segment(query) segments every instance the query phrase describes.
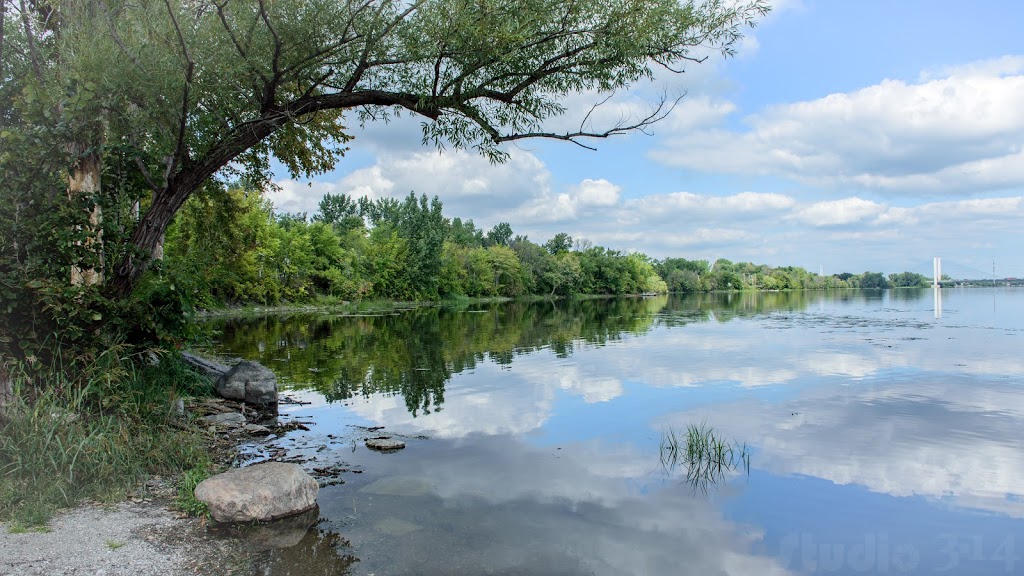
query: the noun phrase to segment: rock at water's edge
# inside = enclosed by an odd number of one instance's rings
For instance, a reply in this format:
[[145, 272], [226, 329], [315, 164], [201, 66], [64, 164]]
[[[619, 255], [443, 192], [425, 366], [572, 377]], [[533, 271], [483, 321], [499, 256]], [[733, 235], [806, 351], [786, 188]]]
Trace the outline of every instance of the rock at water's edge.
[[369, 438], [365, 440], [367, 448], [374, 450], [386, 452], [399, 450], [405, 448], [405, 442], [400, 441], [389, 438]]
[[271, 370], [257, 363], [246, 360], [242, 360], [217, 380], [216, 385], [216, 390], [218, 394], [227, 399], [242, 400], [249, 404], [275, 404], [277, 400], [277, 378]]
[[229, 412], [206, 416], [202, 418], [206, 423], [223, 426], [246, 426], [246, 419], [244, 415], [236, 412]]
[[309, 510], [283, 519], [266, 523], [217, 526], [217, 530], [235, 537], [241, 538], [261, 551], [277, 549], [286, 549], [298, 545], [303, 538], [319, 518], [319, 508], [315, 506]]
[[238, 522], [269, 521], [304, 512], [315, 506], [319, 488], [318, 483], [297, 464], [269, 462], [229, 471], [206, 479], [195, 488], [195, 497], [207, 505], [214, 520], [221, 522]]

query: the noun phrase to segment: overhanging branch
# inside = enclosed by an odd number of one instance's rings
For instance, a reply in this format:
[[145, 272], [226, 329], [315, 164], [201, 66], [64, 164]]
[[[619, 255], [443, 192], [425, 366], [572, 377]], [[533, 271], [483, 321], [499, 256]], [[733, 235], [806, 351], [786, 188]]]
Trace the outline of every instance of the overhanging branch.
[[[590, 150], [597, 149], [580, 141], [585, 138], [596, 139], [605, 139], [612, 136], [635, 132], [650, 134], [648, 128], [668, 116], [675, 108], [685, 95], [681, 95], [671, 101], [665, 95], [647, 115], [632, 121], [622, 119], [609, 129], [602, 131], [595, 131], [586, 129], [591, 117], [596, 109], [610, 101], [614, 93], [591, 107], [581, 122], [580, 129], [574, 132], [559, 133], [534, 131], [536, 132], [517, 133], [493, 136], [495, 144], [533, 138], [540, 138], [567, 141]], [[492, 126], [490, 130], [493, 135], [498, 133]]]

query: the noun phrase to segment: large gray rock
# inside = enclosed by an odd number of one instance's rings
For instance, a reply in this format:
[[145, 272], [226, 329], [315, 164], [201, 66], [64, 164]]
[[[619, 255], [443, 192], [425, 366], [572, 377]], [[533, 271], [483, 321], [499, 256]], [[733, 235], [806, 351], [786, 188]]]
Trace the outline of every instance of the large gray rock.
[[245, 360], [241, 360], [238, 364], [233, 367], [217, 380], [215, 388], [218, 394], [227, 399], [241, 400], [249, 404], [267, 405], [266, 404], [277, 404], [277, 379], [275, 374], [269, 369], [257, 363]]
[[232, 525], [228, 525], [218, 528], [223, 532], [239, 538], [244, 538], [246, 542], [263, 551], [277, 549], [286, 549], [298, 545], [309, 530], [319, 520], [319, 508], [315, 506], [309, 510], [283, 519], [267, 523]]
[[302, 513], [314, 507], [319, 488], [317, 481], [310, 476], [297, 464], [269, 462], [243, 468], [233, 469], [205, 480], [195, 488], [195, 497], [207, 505], [214, 520], [221, 522], [238, 522], [269, 521]]

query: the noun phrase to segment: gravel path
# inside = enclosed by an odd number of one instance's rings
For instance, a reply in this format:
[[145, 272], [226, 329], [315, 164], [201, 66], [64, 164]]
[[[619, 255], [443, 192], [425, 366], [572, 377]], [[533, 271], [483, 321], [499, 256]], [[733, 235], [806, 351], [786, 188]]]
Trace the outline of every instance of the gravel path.
[[43, 575], [135, 576], [146, 574], [176, 576], [241, 574], [245, 555], [238, 541], [219, 539], [208, 533], [200, 520], [180, 517], [156, 502], [128, 502], [113, 506], [85, 505], [53, 518], [47, 532], [10, 533], [7, 526], [0, 523], [0, 576]]

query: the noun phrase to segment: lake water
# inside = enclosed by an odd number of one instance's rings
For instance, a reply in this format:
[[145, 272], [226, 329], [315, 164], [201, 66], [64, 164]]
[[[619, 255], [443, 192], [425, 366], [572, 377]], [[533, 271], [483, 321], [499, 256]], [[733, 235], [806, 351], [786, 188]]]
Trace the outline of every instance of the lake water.
[[[335, 483], [321, 488], [319, 521], [296, 545], [265, 552], [256, 565], [259, 574], [439, 575], [444, 574], [684, 575], [861, 574], [1024, 574], [1024, 290], [1011, 288], [943, 290], [939, 312], [932, 290], [725, 294], [419, 309], [379, 315], [275, 318], [207, 323], [216, 352], [260, 361], [275, 370], [292, 396], [310, 404], [281, 406], [285, 418], [308, 423], [308, 429], [247, 448], [246, 460], [302, 456], [306, 469], [335, 472]], [[669, 470], [661, 461], [664, 434], [702, 425], [749, 456], [749, 465], [727, 470], [700, 486], [686, 480], [686, 464]], [[407, 442], [405, 450], [377, 453], [363, 446], [363, 438], [387, 432]]]

